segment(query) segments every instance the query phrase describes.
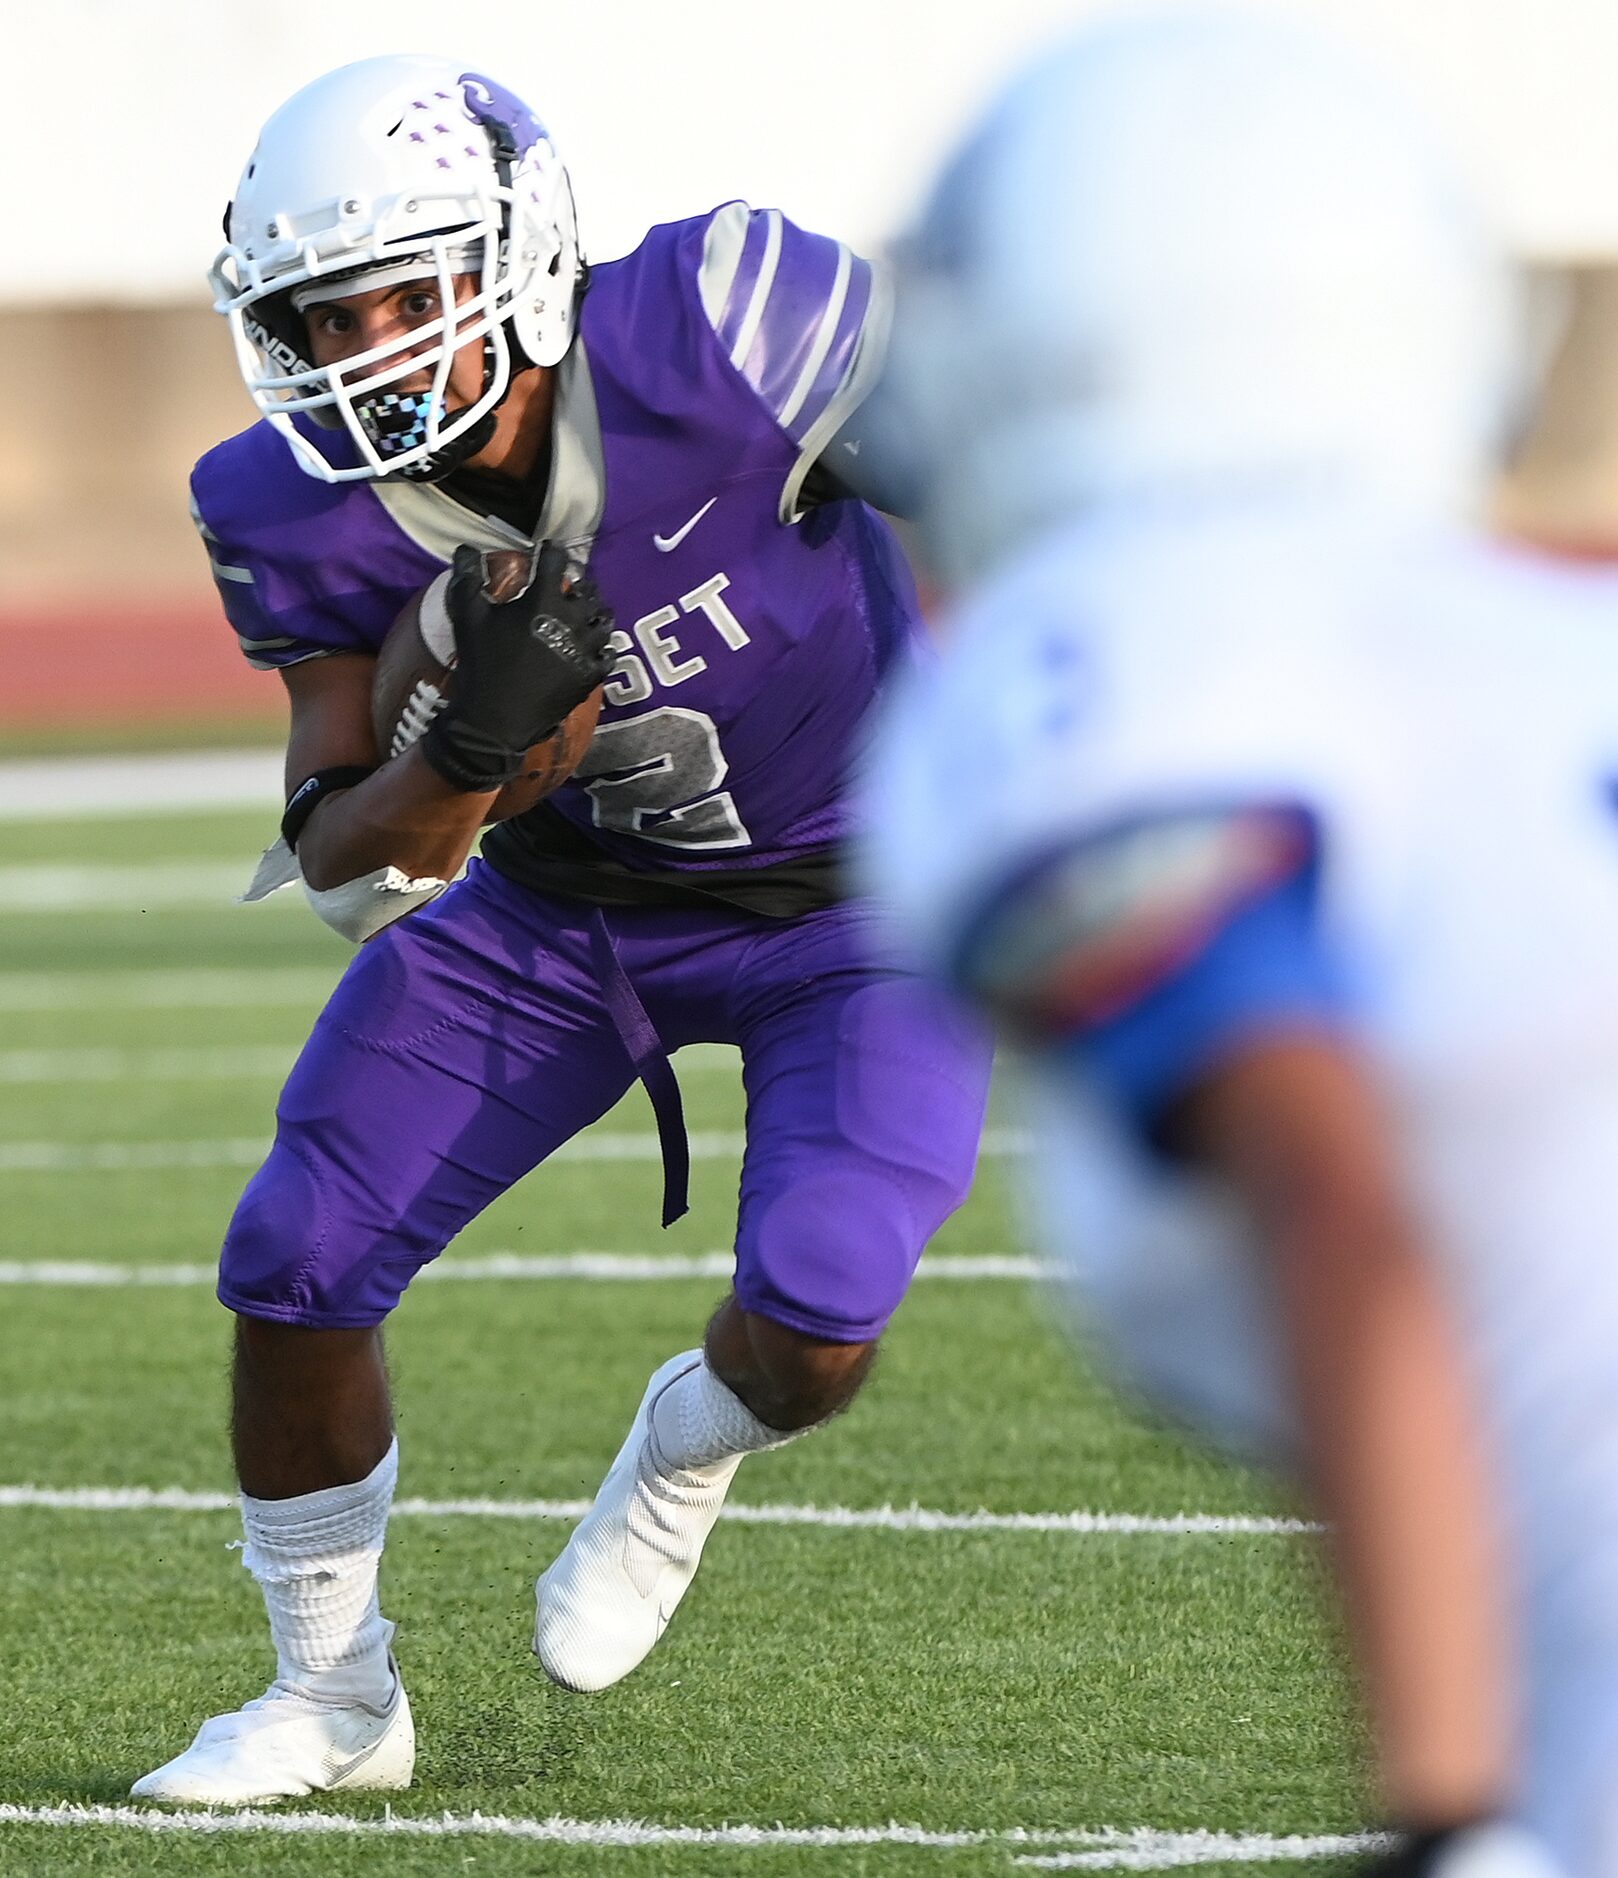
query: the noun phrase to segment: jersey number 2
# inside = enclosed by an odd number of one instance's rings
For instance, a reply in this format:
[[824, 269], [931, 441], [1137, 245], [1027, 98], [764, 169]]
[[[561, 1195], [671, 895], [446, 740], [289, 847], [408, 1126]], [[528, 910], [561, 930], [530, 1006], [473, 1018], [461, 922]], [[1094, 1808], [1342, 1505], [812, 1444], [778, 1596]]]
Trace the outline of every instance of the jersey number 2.
[[601, 828], [679, 848], [728, 849], [749, 846], [750, 837], [730, 793], [720, 787], [729, 771], [712, 718], [703, 713], [679, 707], [665, 707], [599, 727], [574, 777], [591, 797], [594, 822]]

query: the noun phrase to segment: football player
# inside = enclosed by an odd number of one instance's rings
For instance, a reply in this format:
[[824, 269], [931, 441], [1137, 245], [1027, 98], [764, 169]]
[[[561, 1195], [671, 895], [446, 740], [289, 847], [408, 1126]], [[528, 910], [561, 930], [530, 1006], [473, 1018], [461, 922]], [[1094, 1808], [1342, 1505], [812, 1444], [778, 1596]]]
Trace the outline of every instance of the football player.
[[1615, 581], [1489, 540], [1474, 520], [1513, 395], [1513, 292], [1481, 219], [1400, 107], [1336, 49], [1275, 18], [1196, 7], [1130, 17], [1081, 35], [1006, 94], [939, 183], [900, 268], [888, 412], [872, 409], [869, 435], [911, 440], [924, 539], [958, 590], [942, 666], [903, 688], [876, 769], [874, 871], [918, 954], [1022, 1041], [1034, 1094], [1045, 1231], [1123, 1378], [1204, 1432], [1300, 1466], [1327, 1516], [1378, 1736], [1385, 1806], [1409, 1830], [1401, 1870], [1533, 1872], [1550, 1852], [1589, 1878], [1618, 1872], [1618, 657]]
[[[853, 747], [872, 699], [918, 638], [911, 578], [886, 524], [859, 497], [856, 417], [881, 358], [888, 303], [882, 277], [846, 247], [738, 202], [653, 231], [630, 257], [588, 270], [580, 258], [567, 175], [534, 112], [494, 80], [438, 58], [369, 59], [316, 80], [273, 115], [242, 178], [213, 280], [262, 419], [199, 462], [192, 491], [227, 616], [251, 661], [280, 673], [292, 702], [283, 843], [263, 882], [299, 877], [317, 914], [364, 947], [326, 1008], [280, 1099], [275, 1143], [229, 1225], [218, 1293], [237, 1318], [233, 1430], [250, 1570], [263, 1589], [278, 1666], [267, 1694], [203, 1725], [191, 1747], [134, 1785], [139, 1796], [231, 1806], [327, 1789], [408, 1785], [414, 1734], [376, 1584], [398, 1462], [379, 1329], [413, 1275], [485, 1206], [644, 1079], [665, 1141], [665, 1218], [683, 1210], [684, 1139], [667, 1051], [702, 1039], [739, 1045], [749, 1101], [733, 1288], [700, 1343], [659, 1367], [592, 1510], [539, 1582], [534, 1648], [547, 1675], [577, 1692], [614, 1684], [650, 1650], [685, 1591], [740, 1460], [819, 1424], [850, 1402], [928, 1238], [968, 1190], [986, 1098], [988, 1050], [978, 1029], [889, 956], [843, 870]], [[460, 651], [451, 700], [415, 745], [392, 756], [372, 736], [375, 652], [401, 608], [421, 590]], [[605, 682], [599, 728], [575, 777], [532, 812], [499, 825], [457, 881], [496, 794], [547, 734]], [[525, 591], [494, 602], [482, 554], [539, 545]]]

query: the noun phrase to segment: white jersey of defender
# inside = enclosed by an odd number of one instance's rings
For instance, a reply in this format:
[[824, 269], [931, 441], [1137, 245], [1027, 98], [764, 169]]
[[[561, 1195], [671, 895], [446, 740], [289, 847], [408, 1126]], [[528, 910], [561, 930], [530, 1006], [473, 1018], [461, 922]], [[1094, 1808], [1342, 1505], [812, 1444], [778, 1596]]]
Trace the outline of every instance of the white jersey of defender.
[[[1618, 579], [1469, 538], [1279, 502], [1207, 512], [1113, 513], [1049, 539], [967, 601], [949, 627], [946, 659], [895, 702], [874, 782], [876, 883], [913, 942], [945, 970], [975, 921], [1044, 859], [1141, 818], [1263, 803], [1300, 806], [1318, 825], [1323, 931], [1352, 977], [1355, 1036], [1387, 1087], [1414, 1196], [1457, 1283], [1498, 1423], [1522, 1556], [1535, 1720], [1528, 1808], [1556, 1845], [1584, 1869], [1618, 1870], [1618, 1802], [1599, 1770], [1618, 1767]], [[1289, 1421], [1252, 1247], [1227, 1197], [1153, 1153], [1077, 1077], [1033, 1064], [1034, 1182], [1045, 1234], [1114, 1362], [1141, 1388], [1231, 1444], [1285, 1448]]]

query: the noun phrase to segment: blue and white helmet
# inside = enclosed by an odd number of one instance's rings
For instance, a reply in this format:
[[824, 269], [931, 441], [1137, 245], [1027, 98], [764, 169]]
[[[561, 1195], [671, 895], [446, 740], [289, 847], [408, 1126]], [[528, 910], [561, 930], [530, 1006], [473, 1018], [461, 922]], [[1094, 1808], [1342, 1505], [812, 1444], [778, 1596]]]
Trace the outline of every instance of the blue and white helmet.
[[[329, 73], [297, 92], [267, 122], [226, 216], [227, 243], [209, 272], [217, 310], [229, 317], [241, 368], [252, 398], [310, 474], [335, 482], [395, 475], [426, 480], [442, 475], [485, 443], [515, 368], [554, 365], [570, 345], [582, 271], [569, 178], [543, 126], [530, 108], [495, 81], [439, 57], [394, 55], [360, 61]], [[326, 369], [308, 363], [301, 310], [315, 299], [418, 279], [438, 284], [442, 318]], [[455, 352], [473, 342], [485, 349], [484, 389], [475, 403], [450, 413], [444, 399]], [[353, 450], [331, 450], [299, 417], [352, 440]], [[476, 274], [476, 293], [456, 305], [454, 276]], [[406, 393], [399, 385], [425, 368], [433, 372], [430, 388]]]
[[1103, 501], [1247, 488], [1344, 486], [1383, 500], [1453, 511], [1475, 502], [1515, 386], [1515, 289], [1481, 213], [1402, 103], [1327, 35], [1259, 9], [1185, 4], [1121, 15], [1079, 30], [1015, 80], [949, 164], [897, 259], [897, 299], [887, 385], [871, 418], [911, 493], [938, 571], [953, 581], [969, 577], [1029, 533]]

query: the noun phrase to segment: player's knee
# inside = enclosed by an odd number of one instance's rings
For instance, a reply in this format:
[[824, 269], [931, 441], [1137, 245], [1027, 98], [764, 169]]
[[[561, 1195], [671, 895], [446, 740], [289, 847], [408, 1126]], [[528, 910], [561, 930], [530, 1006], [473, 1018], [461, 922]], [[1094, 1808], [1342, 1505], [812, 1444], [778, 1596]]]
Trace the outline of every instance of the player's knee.
[[339, 1231], [317, 1170], [282, 1137], [245, 1190], [228, 1229], [221, 1252], [218, 1294], [222, 1303], [243, 1318], [316, 1328], [357, 1328], [378, 1323], [393, 1307], [407, 1275], [394, 1262], [366, 1251], [374, 1237], [348, 1224]]
[[221, 1252], [219, 1288], [220, 1300], [241, 1316], [283, 1318], [308, 1304], [305, 1268], [322, 1235], [324, 1222], [319, 1184], [311, 1170], [280, 1141], [245, 1189], [228, 1228]]
[[897, 1182], [852, 1177], [840, 1169], [830, 1176], [801, 1178], [779, 1192], [744, 1206], [738, 1239], [736, 1294], [744, 1310], [808, 1342], [832, 1348], [872, 1343], [880, 1336], [904, 1296], [931, 1227], [918, 1222]]

